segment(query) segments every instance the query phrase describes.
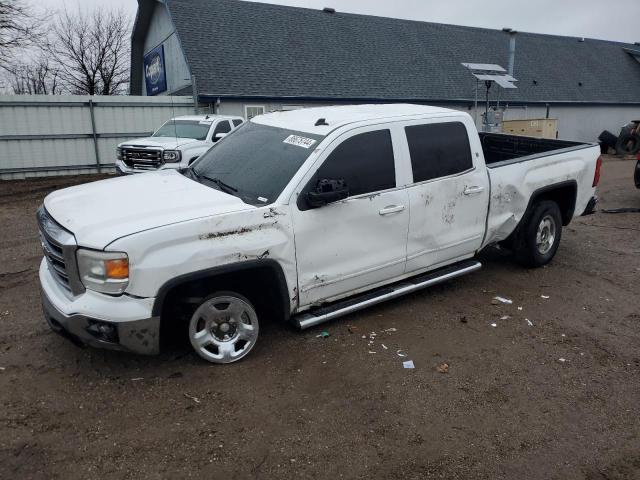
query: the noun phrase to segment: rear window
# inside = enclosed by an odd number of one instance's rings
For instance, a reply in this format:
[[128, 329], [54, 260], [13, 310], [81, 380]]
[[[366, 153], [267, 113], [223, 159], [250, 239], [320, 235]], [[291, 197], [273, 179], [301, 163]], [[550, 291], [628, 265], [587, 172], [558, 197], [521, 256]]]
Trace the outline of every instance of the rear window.
[[472, 169], [473, 165], [467, 130], [461, 122], [450, 122], [448, 123], [441, 123], [411, 126], [405, 128], [410, 152], [414, 183], [416, 183], [456, 174]]

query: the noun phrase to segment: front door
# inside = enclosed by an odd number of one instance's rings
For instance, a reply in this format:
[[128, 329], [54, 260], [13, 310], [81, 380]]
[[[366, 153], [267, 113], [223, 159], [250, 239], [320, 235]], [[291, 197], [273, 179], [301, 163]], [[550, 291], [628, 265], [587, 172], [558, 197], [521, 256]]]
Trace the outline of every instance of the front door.
[[[405, 266], [407, 236], [409, 220], [409, 201], [406, 189], [396, 185], [396, 165], [392, 135], [390, 129], [378, 126], [357, 129], [347, 133], [336, 140], [319, 159], [319, 166], [298, 197], [297, 206], [292, 207], [295, 236], [300, 307], [332, 300], [349, 295], [403, 274]], [[305, 200], [307, 192], [315, 188], [322, 179], [343, 180], [349, 189], [349, 198], [316, 208], [310, 208]]]

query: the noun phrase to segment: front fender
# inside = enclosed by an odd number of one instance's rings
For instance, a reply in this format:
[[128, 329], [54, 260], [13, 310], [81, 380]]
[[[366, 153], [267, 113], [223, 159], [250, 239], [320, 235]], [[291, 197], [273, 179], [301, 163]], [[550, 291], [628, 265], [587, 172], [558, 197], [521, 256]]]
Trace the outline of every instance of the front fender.
[[251, 210], [196, 219], [156, 228], [119, 239], [109, 246], [110, 250], [124, 251], [129, 255], [130, 267], [130, 282], [127, 290], [128, 294], [144, 298], [155, 297], [166, 283], [179, 277], [224, 266], [259, 260], [272, 260], [280, 266], [285, 279], [291, 309], [295, 308], [297, 296], [297, 283], [293, 232], [288, 211], [285, 206], [256, 208]]

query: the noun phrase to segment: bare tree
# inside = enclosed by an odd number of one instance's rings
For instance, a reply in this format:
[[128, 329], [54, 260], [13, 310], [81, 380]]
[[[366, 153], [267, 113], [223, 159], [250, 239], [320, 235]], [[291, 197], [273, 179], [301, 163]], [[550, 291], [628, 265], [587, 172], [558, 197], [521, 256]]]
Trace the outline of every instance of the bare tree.
[[39, 15], [33, 12], [28, 4], [23, 0], [0, 0], [0, 68], [5, 69], [10, 64], [12, 59], [16, 52], [33, 46], [43, 37], [43, 23], [46, 17], [45, 15]]
[[14, 94], [38, 94], [53, 95], [62, 93], [62, 89], [59, 79], [59, 73], [56, 67], [52, 65], [50, 61], [45, 55], [41, 55], [38, 59], [29, 63], [23, 63], [15, 64], [7, 68], [8, 74], [6, 75], [9, 85]]
[[129, 51], [130, 21], [123, 11], [111, 11], [97, 8], [93, 13], [80, 12], [72, 14], [65, 10], [59, 16], [52, 28], [51, 40], [46, 50], [59, 68], [59, 77], [67, 90], [74, 94], [109, 95], [124, 93], [129, 80]]

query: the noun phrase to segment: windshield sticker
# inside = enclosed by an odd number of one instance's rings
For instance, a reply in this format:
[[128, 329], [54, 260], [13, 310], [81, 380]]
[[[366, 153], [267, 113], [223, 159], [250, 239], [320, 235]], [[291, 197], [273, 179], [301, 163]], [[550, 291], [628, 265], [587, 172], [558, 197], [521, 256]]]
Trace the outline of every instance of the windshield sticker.
[[263, 197], [259, 197], [256, 199], [262, 203], [267, 203], [268, 201], [268, 199]]
[[301, 147], [307, 149], [313, 146], [316, 142], [316, 140], [295, 135], [291, 135], [285, 139], [283, 143]]

